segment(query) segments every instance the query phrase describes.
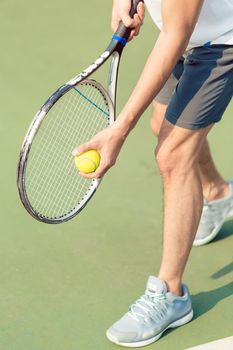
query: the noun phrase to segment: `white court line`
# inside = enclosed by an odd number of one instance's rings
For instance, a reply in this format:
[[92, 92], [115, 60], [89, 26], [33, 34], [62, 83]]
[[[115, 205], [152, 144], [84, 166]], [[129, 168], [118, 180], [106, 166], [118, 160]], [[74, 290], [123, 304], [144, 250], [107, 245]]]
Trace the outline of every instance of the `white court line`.
[[233, 336], [230, 337], [224, 338], [219, 340], [208, 343], [194, 347], [185, 350], [233, 350]]

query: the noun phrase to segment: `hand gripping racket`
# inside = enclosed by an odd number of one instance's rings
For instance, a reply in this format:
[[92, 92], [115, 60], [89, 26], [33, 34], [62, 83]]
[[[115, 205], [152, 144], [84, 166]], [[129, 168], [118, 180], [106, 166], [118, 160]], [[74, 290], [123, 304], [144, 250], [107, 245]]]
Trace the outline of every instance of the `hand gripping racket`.
[[[84, 71], [62, 86], [50, 96], [37, 113], [34, 118], [25, 137], [20, 154], [17, 182], [20, 198], [27, 211], [36, 219], [43, 222], [53, 224], [61, 223], [72, 218], [82, 210], [96, 191], [101, 179], [85, 179], [78, 175], [71, 152], [77, 145], [85, 143], [96, 134], [113, 123], [115, 119], [115, 104], [118, 70], [121, 53], [128, 40], [131, 30], [125, 27], [121, 22], [106, 50]], [[110, 69], [107, 90], [99, 83], [89, 78], [92, 74], [104, 64], [111, 57]], [[140, 0], [132, 0], [130, 15], [132, 18], [137, 10], [137, 6]]]

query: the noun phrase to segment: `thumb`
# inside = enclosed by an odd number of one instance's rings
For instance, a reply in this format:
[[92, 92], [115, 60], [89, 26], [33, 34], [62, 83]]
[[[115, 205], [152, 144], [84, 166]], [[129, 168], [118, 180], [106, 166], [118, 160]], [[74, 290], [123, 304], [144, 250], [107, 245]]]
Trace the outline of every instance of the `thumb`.
[[77, 147], [72, 151], [72, 155], [74, 156], [78, 156], [87, 151], [91, 149], [92, 149], [92, 148], [89, 143], [84, 143], [86, 144], [83, 144]]

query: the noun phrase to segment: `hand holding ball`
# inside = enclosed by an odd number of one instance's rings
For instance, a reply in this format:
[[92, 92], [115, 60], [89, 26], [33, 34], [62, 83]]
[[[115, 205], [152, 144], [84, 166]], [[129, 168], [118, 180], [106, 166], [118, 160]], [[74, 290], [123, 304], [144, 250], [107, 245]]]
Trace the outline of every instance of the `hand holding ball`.
[[89, 173], [95, 172], [98, 167], [100, 163], [100, 154], [95, 150], [90, 150], [86, 152], [85, 152], [78, 156], [75, 156], [75, 164], [79, 172], [86, 173], [88, 174]]

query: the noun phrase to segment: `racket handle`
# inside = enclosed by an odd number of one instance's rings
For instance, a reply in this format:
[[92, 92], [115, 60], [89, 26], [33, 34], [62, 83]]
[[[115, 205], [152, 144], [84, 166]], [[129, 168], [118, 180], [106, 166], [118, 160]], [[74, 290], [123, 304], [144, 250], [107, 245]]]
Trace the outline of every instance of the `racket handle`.
[[129, 13], [131, 18], [135, 17], [134, 16], [137, 12], [137, 7], [140, 2], [145, 2], [142, 0], [131, 0], [131, 6], [130, 13]]
[[[118, 27], [116, 33], [115, 31], [114, 36], [120, 37], [121, 38], [127, 42], [130, 35], [132, 29], [125, 26], [122, 21], [121, 21]], [[131, 8], [130, 13], [129, 13], [131, 18], [135, 17], [134, 16], [137, 12], [137, 7], [140, 2], [143, 2], [143, 0], [131, 0]]]

